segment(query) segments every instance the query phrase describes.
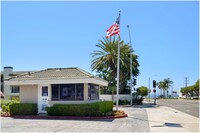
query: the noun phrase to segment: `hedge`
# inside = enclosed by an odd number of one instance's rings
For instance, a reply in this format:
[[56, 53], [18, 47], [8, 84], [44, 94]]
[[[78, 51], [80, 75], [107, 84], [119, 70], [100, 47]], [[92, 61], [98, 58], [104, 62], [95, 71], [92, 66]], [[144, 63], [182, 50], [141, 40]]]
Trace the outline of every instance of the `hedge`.
[[133, 100], [132, 98], [132, 102], [135, 106], [135, 104], [138, 105], [143, 104], [143, 98], [138, 98], [136, 99], [135, 97]]
[[10, 114], [13, 115], [37, 115], [38, 113], [37, 104], [27, 103], [15, 103], [11, 105], [10, 106]]
[[106, 115], [106, 113], [113, 110], [113, 102], [111, 101], [105, 101], [101, 102], [92, 103], [84, 104], [56, 104], [51, 107], [46, 107], [47, 114], [53, 116], [101, 116]]

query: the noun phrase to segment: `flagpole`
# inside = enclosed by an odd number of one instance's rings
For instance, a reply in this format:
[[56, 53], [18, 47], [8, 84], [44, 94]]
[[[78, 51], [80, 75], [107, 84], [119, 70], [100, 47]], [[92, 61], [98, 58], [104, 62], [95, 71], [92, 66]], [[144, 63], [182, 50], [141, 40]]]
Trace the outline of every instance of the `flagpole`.
[[[116, 109], [118, 112], [119, 98], [119, 78], [120, 64], [120, 35], [118, 35], [118, 56], [117, 60], [118, 58], [117, 62], [118, 60], [117, 64], [118, 62], [117, 67], [117, 92], [116, 105]], [[120, 15], [121, 11], [119, 11], [119, 22], [120, 22]], [[119, 23], [119, 27], [120, 27], [120, 23]]]

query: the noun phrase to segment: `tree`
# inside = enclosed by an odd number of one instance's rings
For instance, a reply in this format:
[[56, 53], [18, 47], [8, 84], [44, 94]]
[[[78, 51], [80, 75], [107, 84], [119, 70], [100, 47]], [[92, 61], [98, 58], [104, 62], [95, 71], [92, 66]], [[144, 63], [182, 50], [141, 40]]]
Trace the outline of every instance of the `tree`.
[[[96, 70], [98, 76], [108, 81], [109, 83], [108, 87], [114, 87], [116, 88], [117, 65], [117, 50], [118, 42], [114, 37], [113, 39], [103, 38], [103, 40], [99, 40], [99, 43], [95, 46], [100, 50], [96, 50], [91, 54], [93, 59], [91, 63], [91, 67], [92, 71], [95, 71]], [[120, 44], [120, 86], [119, 84], [120, 89], [120, 93], [123, 93], [125, 89], [129, 88], [127, 83], [129, 79], [130, 81], [130, 50], [133, 52], [129, 44], [125, 44], [121, 39]], [[132, 54], [133, 58], [131, 59], [133, 59], [132, 63], [133, 73], [134, 76], [138, 76], [139, 74], [139, 68], [138, 70], [139, 64], [137, 60], [138, 56], [134, 54]]]
[[186, 96], [186, 98], [195, 96], [199, 97], [199, 80], [197, 80], [197, 81], [194, 85], [185, 87], [183, 88], [181, 88], [181, 92], [183, 96]]
[[168, 90], [171, 86], [173, 83], [174, 82], [169, 79], [171, 78], [167, 78], [163, 80], [164, 86], [163, 87], [165, 88], [162, 88], [166, 91], [167, 89], [167, 98], [168, 96]]
[[199, 84], [200, 80], [197, 80], [197, 81], [194, 86], [194, 89], [195, 95], [199, 97]]
[[141, 96], [143, 99], [143, 97], [148, 95], [148, 88], [143, 86], [142, 86], [138, 88], [137, 89], [137, 94]]
[[164, 88], [163, 90], [164, 86], [164, 82], [163, 81], [159, 81], [157, 84], [158, 88], [161, 90], [161, 94], [160, 97], [164, 96]]
[[168, 90], [171, 86], [173, 82], [173, 81], [170, 80], [170, 78], [165, 78], [164, 80], [157, 83], [157, 85], [159, 89], [163, 90], [163, 95], [165, 98], [165, 93], [167, 90], [167, 98], [168, 96]]

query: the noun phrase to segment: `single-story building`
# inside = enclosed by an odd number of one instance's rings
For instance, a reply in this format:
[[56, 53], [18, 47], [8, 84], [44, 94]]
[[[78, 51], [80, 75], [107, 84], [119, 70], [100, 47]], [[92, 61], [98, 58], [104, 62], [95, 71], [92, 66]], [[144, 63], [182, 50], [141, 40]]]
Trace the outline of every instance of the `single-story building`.
[[101, 86], [107, 86], [108, 82], [105, 80], [95, 76], [79, 68], [49, 68], [49, 69], [38, 71], [32, 72], [28, 72], [24, 74], [9, 78], [4, 81], [6, 85], [14, 86], [16, 85], [20, 87], [20, 91], [19, 95], [21, 104], [22, 103], [34, 103], [38, 104], [38, 112], [41, 113], [46, 113], [45, 108], [47, 106], [51, 106], [54, 104], [74, 104], [94, 102], [99, 101], [100, 87]]

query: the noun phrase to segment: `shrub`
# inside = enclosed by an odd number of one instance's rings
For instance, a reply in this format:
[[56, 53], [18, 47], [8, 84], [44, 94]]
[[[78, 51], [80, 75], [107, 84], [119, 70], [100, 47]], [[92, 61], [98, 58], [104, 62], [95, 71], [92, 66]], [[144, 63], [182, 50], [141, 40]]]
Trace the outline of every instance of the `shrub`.
[[8, 98], [11, 100], [16, 101], [20, 101], [20, 100], [19, 96], [12, 96]]
[[2, 112], [6, 112], [6, 113], [10, 112], [9, 107], [10, 106], [2, 105]]
[[37, 104], [27, 103], [14, 103], [10, 105], [10, 114], [13, 115], [36, 115], [38, 113]]
[[1, 104], [0, 102], [2, 108], [2, 112], [4, 112], [9, 113], [10, 111], [10, 110], [9, 106], [13, 104], [14, 103], [19, 103], [19, 101], [13, 100], [1, 100]]
[[119, 105], [129, 105], [131, 103], [127, 100], [119, 100]]
[[134, 98], [133, 100], [132, 98], [132, 103], [137, 105], [142, 104], [143, 98]]
[[57, 116], [97, 116], [106, 115], [107, 112], [112, 111], [113, 107], [113, 102], [111, 101], [105, 101], [101, 102], [92, 103], [84, 104], [56, 104], [51, 107], [46, 107], [46, 110], [48, 115]]

